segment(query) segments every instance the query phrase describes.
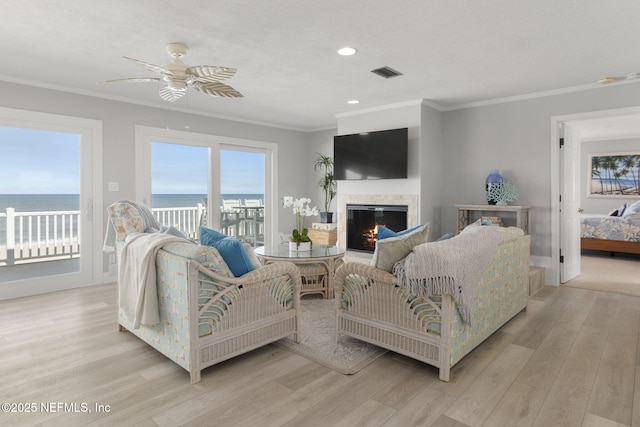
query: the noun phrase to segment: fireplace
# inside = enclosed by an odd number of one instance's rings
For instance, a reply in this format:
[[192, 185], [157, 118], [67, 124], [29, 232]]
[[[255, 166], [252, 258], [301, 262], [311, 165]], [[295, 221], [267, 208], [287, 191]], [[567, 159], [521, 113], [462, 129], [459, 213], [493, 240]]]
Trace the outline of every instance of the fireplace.
[[407, 228], [407, 223], [408, 205], [380, 205], [358, 204], [346, 204], [347, 215], [346, 222], [346, 235], [347, 249], [352, 250], [368, 252], [374, 252], [377, 232], [377, 226], [382, 225], [394, 231], [399, 231]]

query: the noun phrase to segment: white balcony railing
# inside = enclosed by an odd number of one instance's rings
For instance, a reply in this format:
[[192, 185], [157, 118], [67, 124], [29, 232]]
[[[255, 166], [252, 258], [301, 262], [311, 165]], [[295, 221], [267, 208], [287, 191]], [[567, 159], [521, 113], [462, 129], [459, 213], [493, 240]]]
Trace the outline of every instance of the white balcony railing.
[[27, 261], [41, 259], [58, 259], [78, 257], [80, 253], [80, 230], [79, 223], [80, 211], [52, 211], [30, 212], [17, 212], [12, 208], [7, 208], [5, 213], [0, 213], [0, 218], [5, 220], [4, 228], [0, 228], [5, 236], [0, 235], [0, 264], [12, 265], [19, 261]]
[[[47, 260], [75, 258], [80, 257], [80, 211], [16, 212], [14, 208], [7, 208], [5, 212], [0, 212], [0, 266]], [[220, 226], [222, 232], [238, 238], [255, 246], [263, 241], [262, 207], [240, 207], [232, 210], [221, 211]], [[152, 212], [160, 224], [178, 228], [192, 239], [197, 240], [200, 225], [206, 225], [206, 209], [201, 203], [194, 207], [153, 208]]]

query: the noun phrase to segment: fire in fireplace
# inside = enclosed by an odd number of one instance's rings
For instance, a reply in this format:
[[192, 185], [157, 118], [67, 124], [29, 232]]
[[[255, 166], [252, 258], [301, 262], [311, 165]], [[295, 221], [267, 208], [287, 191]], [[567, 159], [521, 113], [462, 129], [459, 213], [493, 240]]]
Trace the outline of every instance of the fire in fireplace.
[[347, 242], [347, 249], [360, 251], [371, 252], [375, 251], [375, 244], [377, 233], [377, 228], [380, 224], [394, 231], [400, 231], [407, 228], [407, 220], [408, 206], [404, 205], [363, 205], [347, 204], [346, 238]]

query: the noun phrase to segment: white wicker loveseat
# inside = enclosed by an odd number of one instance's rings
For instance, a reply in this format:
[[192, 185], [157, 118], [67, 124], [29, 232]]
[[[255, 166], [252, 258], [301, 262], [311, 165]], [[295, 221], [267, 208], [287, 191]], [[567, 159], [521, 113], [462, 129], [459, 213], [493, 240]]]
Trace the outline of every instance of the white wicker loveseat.
[[[298, 321], [300, 313], [300, 272], [294, 264], [286, 262], [274, 263], [264, 267], [256, 265], [254, 270], [235, 278], [218, 251], [214, 247], [196, 244], [187, 240], [167, 243], [156, 252], [155, 267], [159, 323], [135, 325], [131, 318], [123, 313], [122, 306], [119, 311], [118, 320], [120, 330], [128, 330], [188, 371], [192, 383], [200, 382], [202, 369], [291, 335], [298, 339]], [[116, 245], [121, 251], [128, 234], [144, 232], [144, 214], [140, 213], [140, 205], [129, 202], [117, 202], [108, 208], [111, 221], [117, 234]]]
[[337, 270], [335, 279], [337, 304], [337, 339], [342, 335], [354, 337], [438, 367], [440, 380], [449, 381], [450, 369], [467, 354], [518, 313], [527, 307], [530, 237], [517, 228], [504, 229], [504, 238], [499, 244], [477, 288], [471, 307], [471, 324], [464, 323], [451, 295], [435, 295], [428, 297], [420, 297], [409, 294], [394, 275], [370, 265], [354, 262], [347, 262]]

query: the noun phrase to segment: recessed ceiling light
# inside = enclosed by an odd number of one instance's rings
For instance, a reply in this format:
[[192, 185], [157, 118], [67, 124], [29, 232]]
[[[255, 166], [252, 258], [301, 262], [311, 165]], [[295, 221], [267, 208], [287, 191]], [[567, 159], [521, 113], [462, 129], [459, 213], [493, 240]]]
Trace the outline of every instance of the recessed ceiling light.
[[350, 47], [343, 47], [337, 51], [338, 54], [344, 56], [350, 56], [356, 53], [358, 51], [354, 48]]
[[349, 104], [357, 104], [361, 101], [357, 100], [353, 99], [355, 100], [350, 100], [346, 102]]

